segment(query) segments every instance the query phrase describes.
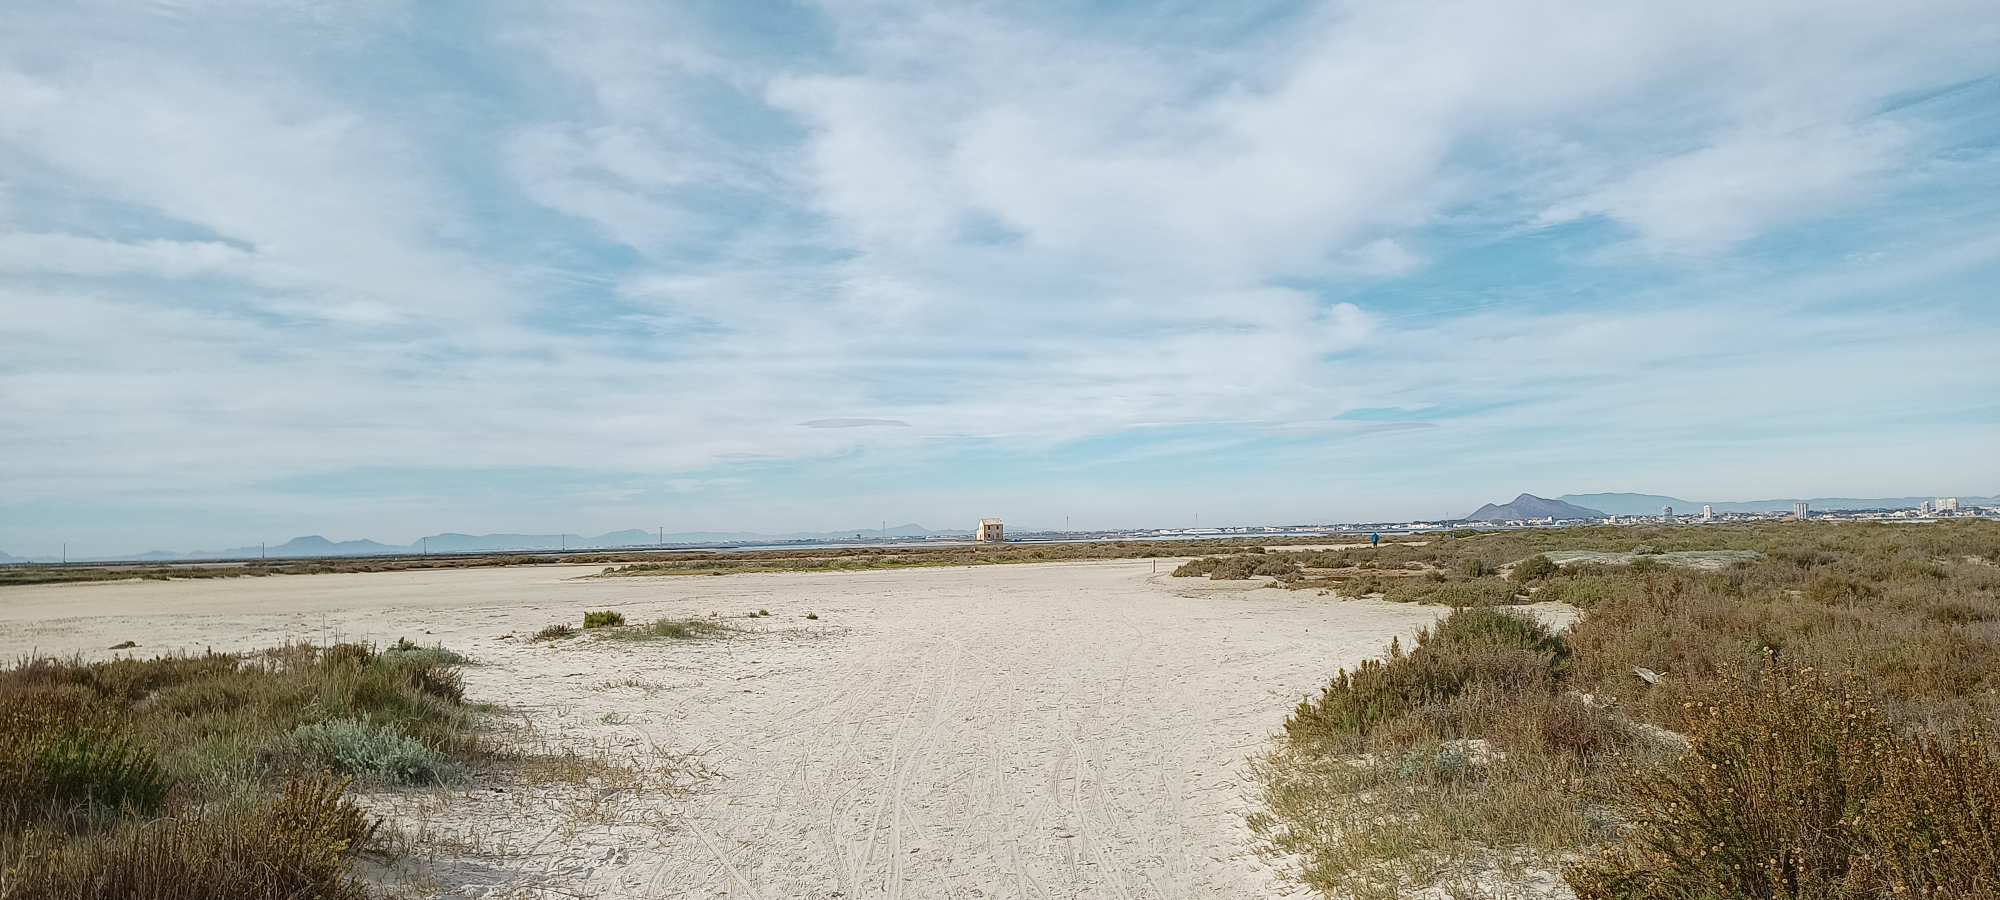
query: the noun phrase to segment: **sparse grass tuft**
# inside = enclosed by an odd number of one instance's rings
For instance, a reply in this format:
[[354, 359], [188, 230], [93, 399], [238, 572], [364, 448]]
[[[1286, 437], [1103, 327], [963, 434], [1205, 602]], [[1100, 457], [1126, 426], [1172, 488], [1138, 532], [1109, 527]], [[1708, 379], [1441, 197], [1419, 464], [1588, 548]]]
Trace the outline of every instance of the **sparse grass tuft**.
[[574, 636], [578, 630], [573, 626], [566, 623], [558, 623], [544, 627], [533, 636], [532, 640], [540, 642], [554, 641]]
[[726, 625], [711, 618], [663, 618], [647, 624], [604, 631], [602, 636], [617, 640], [638, 641], [667, 639], [672, 640], [686, 640], [723, 638], [738, 633], [740, 629]]

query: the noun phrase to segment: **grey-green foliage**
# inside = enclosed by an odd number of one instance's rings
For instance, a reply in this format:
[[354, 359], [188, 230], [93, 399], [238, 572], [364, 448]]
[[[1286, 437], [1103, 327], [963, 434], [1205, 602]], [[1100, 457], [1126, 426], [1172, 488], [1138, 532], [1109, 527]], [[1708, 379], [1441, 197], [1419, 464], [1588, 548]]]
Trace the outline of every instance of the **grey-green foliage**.
[[392, 727], [354, 719], [342, 719], [302, 725], [279, 739], [272, 755], [282, 763], [307, 768], [324, 768], [358, 777], [397, 783], [439, 783], [458, 773], [453, 763], [436, 750]]

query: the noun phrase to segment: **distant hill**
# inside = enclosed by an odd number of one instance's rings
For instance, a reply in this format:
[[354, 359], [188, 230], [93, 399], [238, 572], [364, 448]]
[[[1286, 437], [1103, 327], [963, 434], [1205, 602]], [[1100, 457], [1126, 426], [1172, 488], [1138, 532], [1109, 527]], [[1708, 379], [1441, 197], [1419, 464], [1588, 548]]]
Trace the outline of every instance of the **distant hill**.
[[1509, 522], [1513, 520], [1529, 520], [1533, 518], [1592, 518], [1604, 518], [1603, 512], [1532, 494], [1521, 494], [1506, 504], [1485, 504], [1466, 517], [1466, 522]]
[[21, 563], [30, 561], [25, 558], [12, 556], [3, 551], [0, 551], [0, 564]]
[[[155, 561], [258, 558], [310, 558], [408, 554], [422, 552], [437, 554], [623, 548], [657, 546], [663, 538], [658, 530], [628, 529], [599, 535], [498, 533], [477, 535], [458, 533], [433, 534], [406, 545], [392, 545], [365, 539], [336, 542], [319, 535], [305, 536], [267, 547], [249, 546], [183, 553], [155, 550], [137, 556], [103, 557]], [[858, 537], [920, 538], [968, 533], [933, 532], [915, 523], [886, 528], [866, 528], [827, 532], [762, 533], [758, 532], [670, 532], [663, 535], [667, 545], [748, 544], [848, 540]]]
[[1572, 519], [1604, 518], [1607, 514], [1596, 509], [1583, 507], [1561, 500], [1553, 500], [1523, 493], [1509, 503], [1500, 505], [1489, 503], [1465, 517], [1466, 521], [1494, 522], [1516, 520], [1528, 520], [1552, 517], [1557, 520]]
[[[1780, 498], [1745, 501], [1709, 501], [1689, 500], [1667, 496], [1635, 493], [1593, 493], [1589, 494], [1564, 494], [1559, 500], [1603, 510], [1611, 515], [1659, 515], [1665, 506], [1673, 506], [1677, 513], [1699, 512], [1701, 505], [1711, 505], [1717, 513], [1762, 513], [1791, 511], [1795, 502], [1802, 499], [1814, 510], [1898, 509], [1917, 507], [1921, 501], [1936, 499], [1932, 497], [1853, 498], [1843, 497]], [[1990, 497], [1960, 496], [1963, 505], [1991, 505], [1998, 501]]]

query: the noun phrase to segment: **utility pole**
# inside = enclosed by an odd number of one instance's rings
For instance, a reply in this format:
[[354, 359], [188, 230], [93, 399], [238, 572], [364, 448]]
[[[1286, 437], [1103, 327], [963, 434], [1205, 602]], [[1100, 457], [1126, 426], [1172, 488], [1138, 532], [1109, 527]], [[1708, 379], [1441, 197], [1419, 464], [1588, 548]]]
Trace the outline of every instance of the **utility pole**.
[[62, 564], [67, 565], [67, 545], [65, 541], [62, 545]]
[[260, 560], [266, 559], [266, 542], [260, 540]]
[[426, 558], [428, 555], [428, 537], [421, 538], [422, 544], [422, 553]]
[[664, 537], [664, 525], [661, 525], [659, 529], [660, 536], [659, 539], [659, 546], [663, 549], [665, 544]]

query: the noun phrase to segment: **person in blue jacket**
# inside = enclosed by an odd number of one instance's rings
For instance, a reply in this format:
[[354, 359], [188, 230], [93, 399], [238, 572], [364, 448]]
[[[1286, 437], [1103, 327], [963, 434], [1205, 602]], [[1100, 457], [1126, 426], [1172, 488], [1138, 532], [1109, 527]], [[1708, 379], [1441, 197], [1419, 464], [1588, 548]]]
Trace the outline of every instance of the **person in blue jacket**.
[[1381, 537], [1379, 533], [1371, 533], [1370, 537], [1371, 545], [1371, 549], [1379, 547]]

